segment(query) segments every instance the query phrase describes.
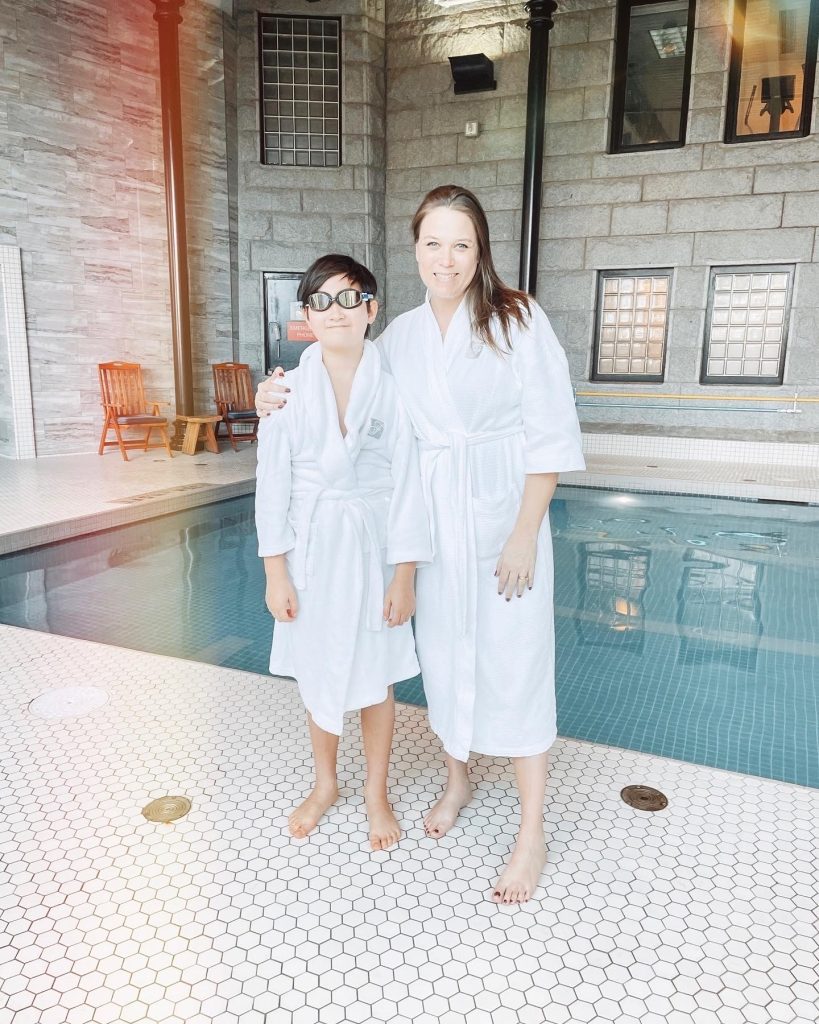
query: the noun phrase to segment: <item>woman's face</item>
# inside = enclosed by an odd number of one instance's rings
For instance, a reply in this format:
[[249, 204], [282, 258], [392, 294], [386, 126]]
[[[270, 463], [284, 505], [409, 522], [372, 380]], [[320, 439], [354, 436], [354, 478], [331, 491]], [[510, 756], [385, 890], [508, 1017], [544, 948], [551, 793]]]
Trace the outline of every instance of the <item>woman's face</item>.
[[420, 277], [429, 291], [431, 299], [440, 302], [457, 304], [462, 299], [474, 277], [478, 265], [479, 249], [475, 228], [469, 216], [464, 211], [442, 206], [433, 208], [422, 220], [415, 248]]

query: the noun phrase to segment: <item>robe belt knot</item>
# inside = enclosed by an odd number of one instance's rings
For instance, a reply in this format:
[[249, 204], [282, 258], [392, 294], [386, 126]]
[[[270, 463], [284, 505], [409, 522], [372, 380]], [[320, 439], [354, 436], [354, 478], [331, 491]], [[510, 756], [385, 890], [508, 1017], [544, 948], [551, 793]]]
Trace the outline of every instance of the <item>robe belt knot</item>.
[[366, 590], [365, 623], [368, 630], [378, 631], [382, 628], [385, 588], [378, 526], [375, 513], [369, 499], [390, 495], [390, 483], [384, 487], [372, 490], [368, 488], [365, 494], [349, 490], [324, 488], [312, 490], [300, 495], [294, 492], [296, 542], [293, 553], [292, 569], [294, 586], [298, 589], [305, 589], [307, 580], [307, 567], [310, 528], [319, 503], [332, 502], [338, 504], [340, 513], [348, 519], [356, 534], [356, 542], [362, 554], [363, 563], [360, 569]]
[[420, 453], [429, 453], [431, 474], [438, 470], [444, 452], [449, 453], [450, 492], [455, 494], [456, 503], [453, 514], [456, 531], [455, 542], [455, 589], [456, 611], [459, 637], [467, 634], [469, 623], [469, 587], [475, 595], [477, 580], [477, 557], [475, 551], [474, 515], [472, 507], [472, 483], [469, 467], [468, 450], [472, 448], [524, 433], [523, 423], [499, 430], [468, 435], [452, 432], [446, 435], [446, 439], [441, 441], [419, 440]]

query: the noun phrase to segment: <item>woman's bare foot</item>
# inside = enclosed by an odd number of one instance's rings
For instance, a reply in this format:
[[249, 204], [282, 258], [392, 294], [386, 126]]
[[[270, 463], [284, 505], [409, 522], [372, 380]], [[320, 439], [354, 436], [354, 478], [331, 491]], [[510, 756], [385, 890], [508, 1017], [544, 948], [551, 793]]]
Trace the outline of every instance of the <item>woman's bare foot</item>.
[[535, 891], [546, 860], [545, 838], [541, 830], [539, 835], [525, 836], [519, 835], [514, 849], [504, 870], [492, 891], [492, 901], [499, 904], [517, 904], [527, 902]]
[[391, 808], [386, 795], [382, 793], [369, 795], [365, 793], [365, 806], [370, 830], [369, 837], [372, 850], [385, 850], [395, 845], [401, 837], [401, 831], [400, 826]]
[[451, 829], [463, 808], [469, 804], [473, 794], [472, 787], [468, 780], [464, 778], [448, 782], [442, 795], [429, 811], [424, 819], [424, 828], [427, 836], [433, 838], [441, 838]]
[[338, 790], [337, 785], [331, 786], [316, 786], [304, 802], [292, 812], [288, 820], [289, 829], [292, 836], [296, 838], [304, 838], [312, 832], [328, 809], [334, 804], [338, 797]]

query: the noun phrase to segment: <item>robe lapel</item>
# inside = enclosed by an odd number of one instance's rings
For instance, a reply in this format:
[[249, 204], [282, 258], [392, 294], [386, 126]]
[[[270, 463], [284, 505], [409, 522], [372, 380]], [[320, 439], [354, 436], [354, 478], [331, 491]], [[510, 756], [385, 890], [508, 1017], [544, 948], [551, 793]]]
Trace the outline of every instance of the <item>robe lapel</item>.
[[447, 330], [443, 345], [443, 363], [447, 373], [451, 370], [456, 360], [461, 356], [467, 354], [473, 341], [471, 318], [469, 314], [468, 302], [465, 298], [459, 306], [454, 315]]
[[308, 400], [309, 415], [315, 426], [315, 458], [327, 487], [355, 486], [355, 473], [346, 445], [338, 424], [338, 412], [331, 382], [321, 357], [321, 349], [317, 342], [307, 348], [300, 361], [306, 379], [305, 396]]
[[371, 412], [379, 391], [381, 371], [380, 356], [371, 341], [365, 340], [363, 354], [355, 375], [345, 416], [345, 426], [347, 431], [344, 441], [349, 458], [353, 463], [357, 457], [364, 439], [370, 430], [383, 430], [385, 425], [372, 419]]
[[428, 299], [423, 306], [424, 327], [422, 340], [426, 358], [419, 359], [419, 367], [427, 367], [426, 384], [433, 402], [434, 416], [434, 427], [432, 433], [463, 433], [465, 429], [452, 397], [447, 378], [447, 370], [455, 356], [463, 343], [464, 319], [468, 328], [469, 320], [464, 301], [460, 305], [447, 331], [446, 337], [442, 342], [439, 328]]

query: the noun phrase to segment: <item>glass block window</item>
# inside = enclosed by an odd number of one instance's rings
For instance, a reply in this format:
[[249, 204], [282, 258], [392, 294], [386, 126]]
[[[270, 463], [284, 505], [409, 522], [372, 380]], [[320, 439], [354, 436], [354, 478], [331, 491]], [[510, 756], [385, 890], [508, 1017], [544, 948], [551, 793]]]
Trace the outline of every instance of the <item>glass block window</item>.
[[594, 357], [592, 380], [639, 381], [659, 382], [663, 380], [666, 345], [671, 270], [665, 269], [641, 271], [603, 271], [599, 273]]
[[261, 124], [261, 155], [263, 163], [284, 166], [336, 167], [340, 165], [340, 20], [336, 18], [306, 18], [259, 15]]
[[788, 319], [794, 266], [789, 266], [712, 268], [708, 301], [702, 383], [739, 383], [782, 384]]
[[689, 96], [694, 22], [694, 0], [619, 0], [617, 16], [614, 85], [612, 95], [612, 113], [610, 147], [611, 153], [680, 147], [684, 145]]
[[819, 31], [819, 5], [808, 0], [735, 0], [725, 141], [729, 143], [798, 137], [809, 133]]

